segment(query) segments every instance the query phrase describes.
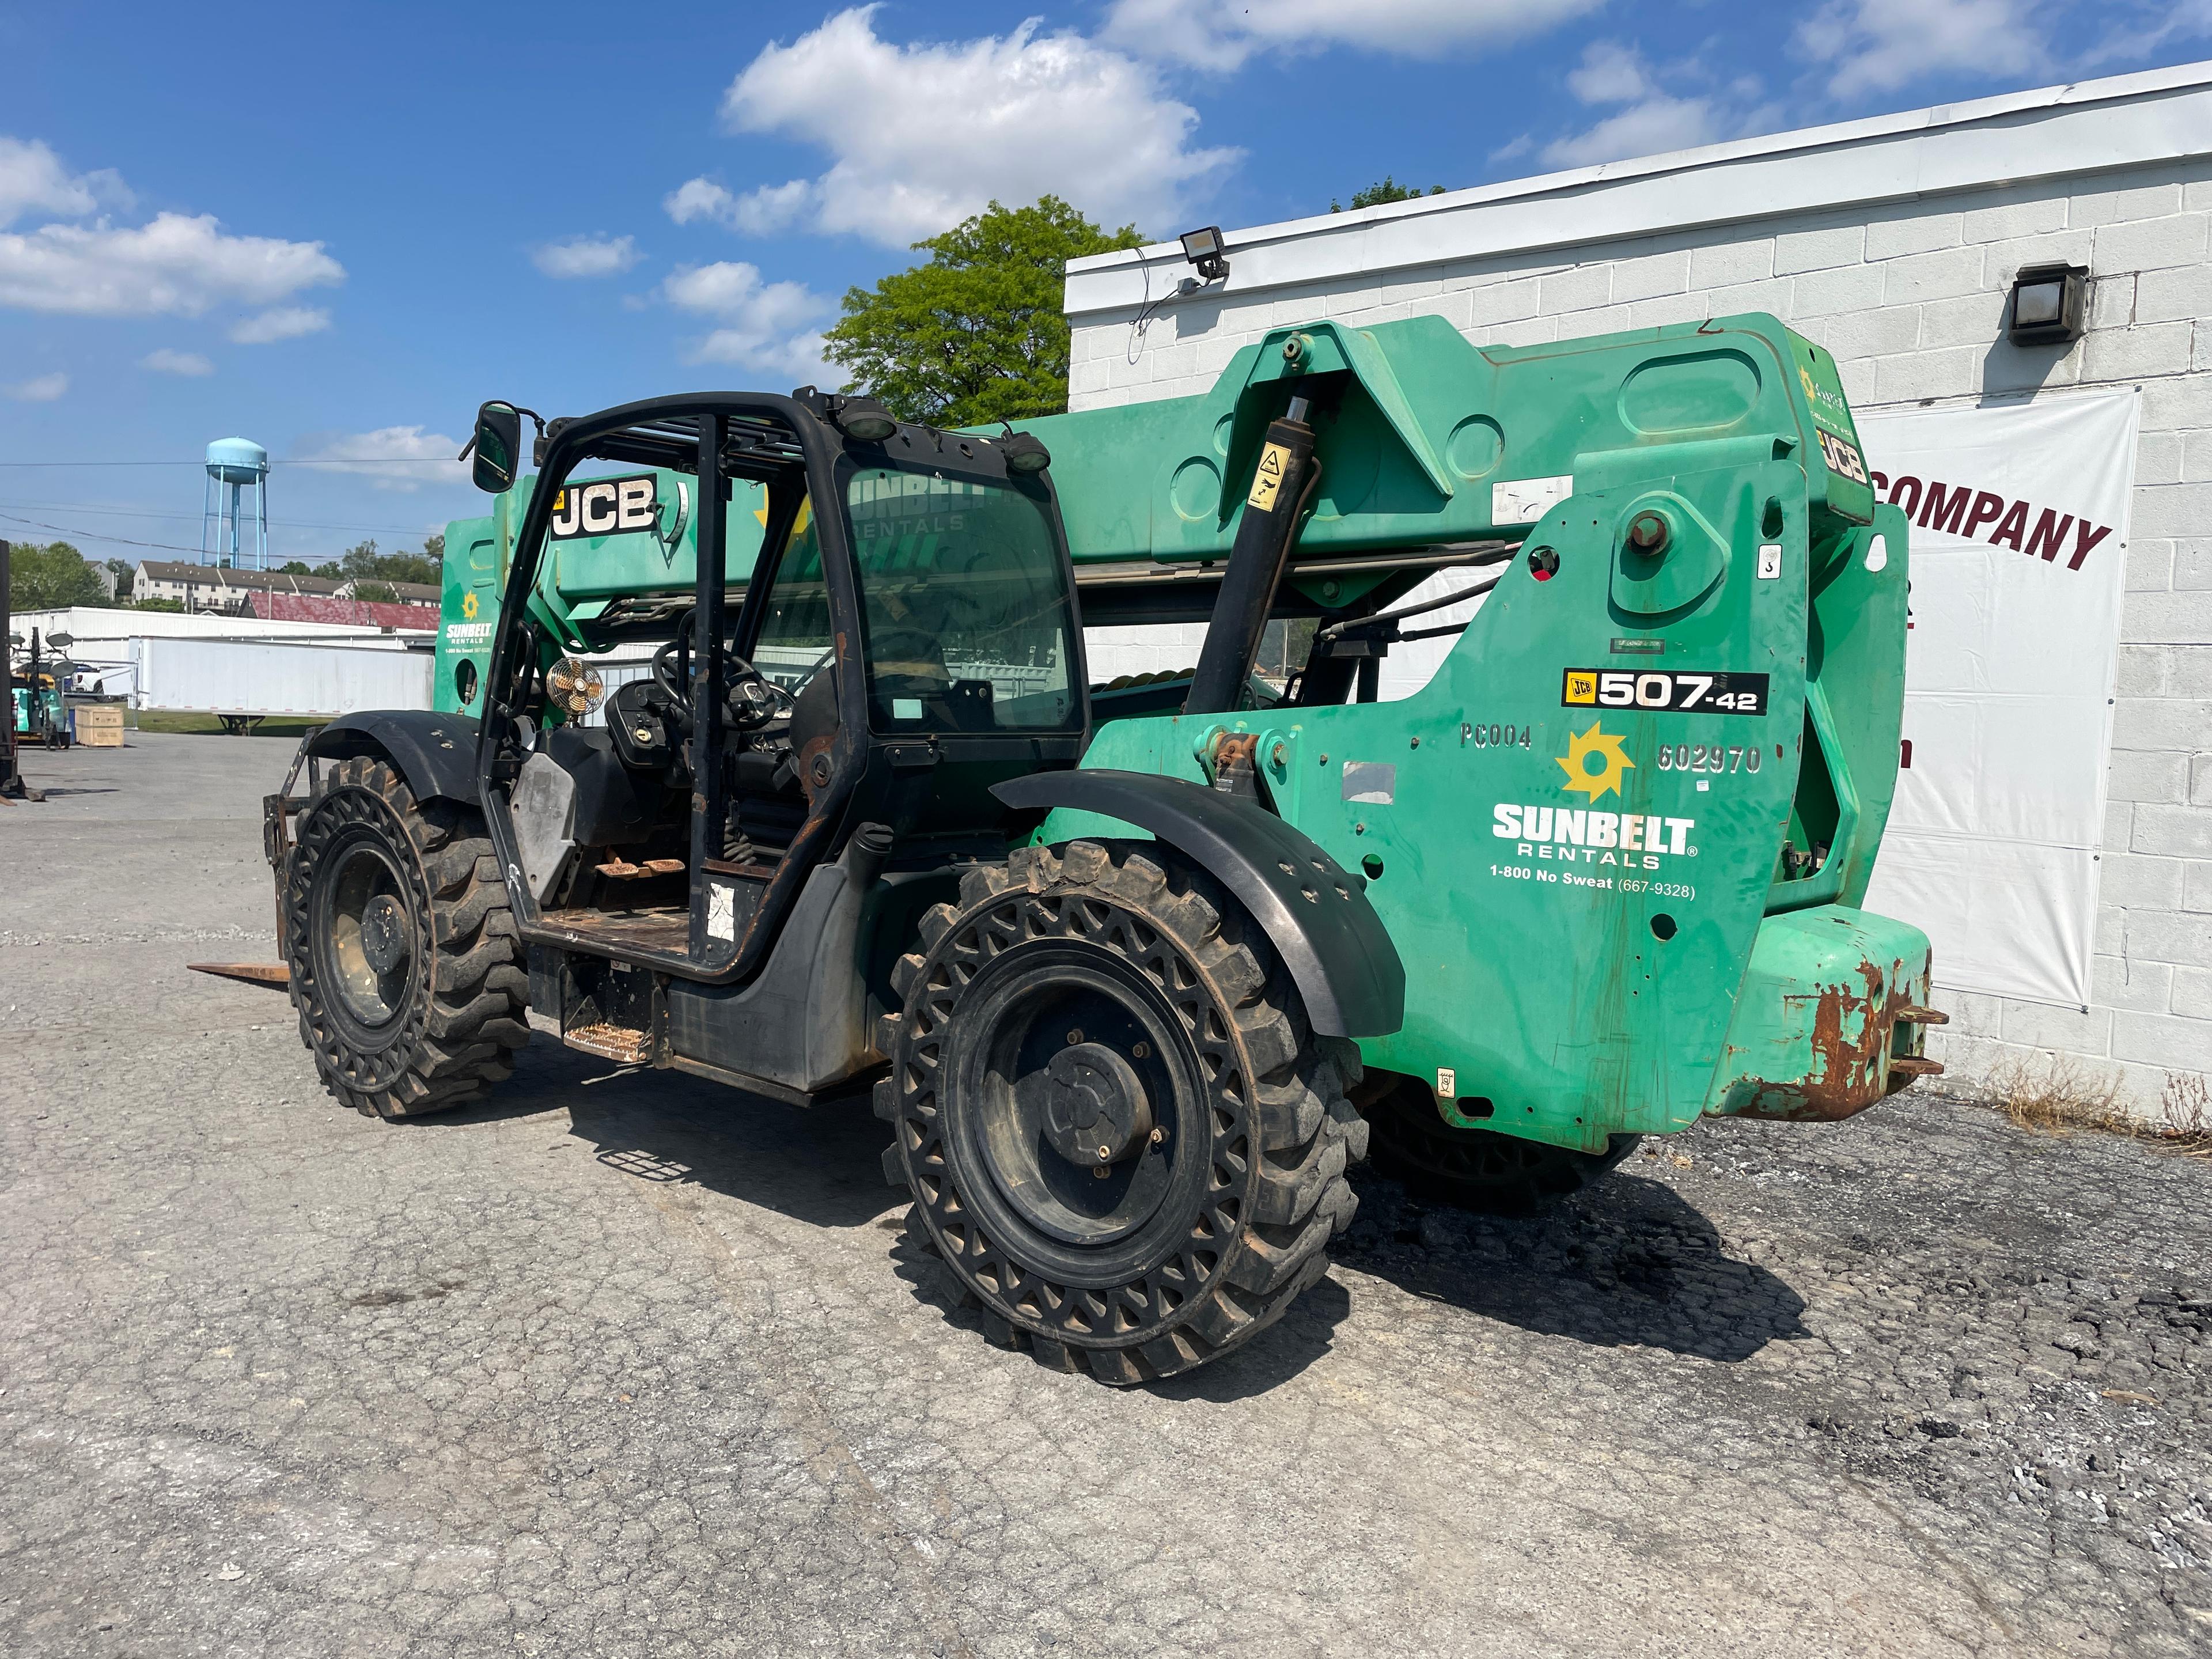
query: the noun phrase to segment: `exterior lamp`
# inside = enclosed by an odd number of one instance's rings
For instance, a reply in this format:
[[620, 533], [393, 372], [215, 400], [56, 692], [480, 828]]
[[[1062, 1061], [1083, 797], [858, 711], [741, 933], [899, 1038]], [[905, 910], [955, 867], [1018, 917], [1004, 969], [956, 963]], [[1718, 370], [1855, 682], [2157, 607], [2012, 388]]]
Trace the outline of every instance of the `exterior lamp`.
[[881, 442], [894, 434], [897, 428], [897, 421], [878, 399], [865, 394], [847, 395], [834, 400], [832, 418], [836, 426], [849, 438], [862, 442]]
[[1218, 225], [1184, 233], [1180, 239], [1184, 254], [1203, 278], [1209, 282], [1226, 278], [1231, 268], [1224, 254], [1223, 235]]
[[1050, 453], [1041, 441], [1027, 432], [1015, 432], [1000, 441], [999, 447], [1008, 472], [1021, 476], [1032, 476], [1042, 472], [1051, 463]]
[[2082, 336], [2088, 268], [2062, 262], [2022, 267], [2017, 273], [2008, 300], [2005, 337], [2014, 345], [2069, 344]]

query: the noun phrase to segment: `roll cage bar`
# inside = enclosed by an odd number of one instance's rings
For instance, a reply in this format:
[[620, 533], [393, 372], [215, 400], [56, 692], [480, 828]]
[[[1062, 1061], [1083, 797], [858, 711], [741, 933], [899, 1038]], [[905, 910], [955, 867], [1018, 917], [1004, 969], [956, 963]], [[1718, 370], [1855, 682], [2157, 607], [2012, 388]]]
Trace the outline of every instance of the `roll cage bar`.
[[[845, 474], [862, 465], [910, 465], [920, 461], [972, 477], [1010, 477], [991, 439], [904, 424], [879, 443], [848, 438], [823, 417], [823, 400], [811, 393], [697, 392], [645, 399], [547, 423], [533, 450], [539, 474], [518, 532], [489, 655], [476, 759], [478, 793], [523, 939], [530, 942], [601, 951], [709, 984], [740, 981], [760, 967], [805, 879], [836, 847], [871, 745], [859, 582], [843, 510]], [[617, 950], [595, 939], [547, 926], [521, 872], [507, 791], [532, 745], [530, 696], [536, 662], [522, 660], [531, 595], [546, 547], [553, 504], [571, 471], [586, 459], [605, 459], [691, 474], [697, 481], [695, 623], [687, 690], [692, 709], [689, 935], [683, 954], [628, 942]], [[814, 513], [835, 647], [830, 668], [841, 714], [830, 750], [830, 773], [738, 939], [721, 941], [709, 936], [705, 877], [720, 858], [727, 791], [719, 757], [724, 726], [719, 687], [726, 633], [727, 483], [738, 477], [769, 486], [761, 564], [747, 586], [740, 623], [750, 626], [773, 586], [800, 502], [810, 495], [826, 509]], [[1073, 604], [1073, 573], [1055, 503], [1050, 515], [1054, 548]], [[1071, 672], [1079, 696], [1084, 686], [1079, 626]]]

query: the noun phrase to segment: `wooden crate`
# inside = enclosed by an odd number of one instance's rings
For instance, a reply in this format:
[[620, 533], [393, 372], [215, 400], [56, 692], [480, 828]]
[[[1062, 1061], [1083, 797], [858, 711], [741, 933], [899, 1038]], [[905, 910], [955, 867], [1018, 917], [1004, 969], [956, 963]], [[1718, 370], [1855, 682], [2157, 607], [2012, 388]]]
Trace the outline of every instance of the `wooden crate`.
[[125, 741], [124, 709], [120, 704], [79, 705], [70, 711], [76, 743], [89, 747], [121, 747]]

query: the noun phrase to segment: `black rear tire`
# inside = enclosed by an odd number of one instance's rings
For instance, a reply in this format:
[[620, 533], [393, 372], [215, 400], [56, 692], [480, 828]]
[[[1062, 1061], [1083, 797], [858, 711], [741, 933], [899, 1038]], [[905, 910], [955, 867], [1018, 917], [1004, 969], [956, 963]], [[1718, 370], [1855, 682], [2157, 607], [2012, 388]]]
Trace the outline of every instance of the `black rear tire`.
[[290, 994], [325, 1089], [337, 1100], [364, 1114], [394, 1119], [446, 1111], [475, 1102], [513, 1073], [514, 1051], [527, 1042], [526, 960], [492, 848], [476, 814], [447, 802], [418, 803], [396, 770], [379, 759], [339, 761], [300, 820], [286, 871], [284, 899]]
[[1463, 1127], [1443, 1121], [1431, 1094], [1418, 1079], [1404, 1079], [1367, 1106], [1376, 1166], [1425, 1197], [1480, 1213], [1528, 1217], [1549, 1207], [1612, 1171], [1637, 1149], [1642, 1137], [1632, 1134], [1612, 1136], [1604, 1152], [1589, 1154], [1492, 1130]]
[[991, 1335], [1052, 1367], [1124, 1385], [1170, 1376], [1245, 1344], [1328, 1269], [1327, 1241], [1349, 1224], [1357, 1203], [1342, 1171], [1365, 1152], [1366, 1128], [1344, 1093], [1360, 1072], [1354, 1044], [1312, 1034], [1297, 994], [1261, 929], [1211, 879], [1160, 845], [1075, 842], [1060, 851], [1024, 848], [1005, 866], [977, 866], [963, 878], [957, 905], [938, 905], [921, 920], [922, 951], [902, 957], [895, 977], [903, 1011], [884, 1020], [878, 1039], [893, 1069], [876, 1091], [877, 1115], [895, 1126], [885, 1175], [915, 1198], [915, 1218], [967, 1291], [981, 1302]]

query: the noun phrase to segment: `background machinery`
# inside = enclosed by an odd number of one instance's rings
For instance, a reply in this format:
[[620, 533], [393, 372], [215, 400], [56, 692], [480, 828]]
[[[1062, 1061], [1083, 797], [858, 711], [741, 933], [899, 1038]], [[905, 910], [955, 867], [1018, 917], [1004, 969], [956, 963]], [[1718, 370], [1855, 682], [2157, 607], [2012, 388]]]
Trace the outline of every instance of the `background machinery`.
[[[542, 424], [525, 478], [520, 410], [487, 404], [473, 445], [491, 514], [450, 527], [435, 713], [351, 714], [312, 737], [268, 818], [291, 993], [327, 1085], [359, 1109], [396, 1116], [461, 1105], [504, 1078], [532, 1025], [610, 1059], [684, 1070], [801, 1103], [869, 1084], [892, 1136], [885, 1170], [995, 1332], [1052, 1364], [1127, 1383], [1179, 1371], [1240, 1345], [1316, 1277], [1355, 1204], [1343, 1170], [1369, 1147], [1462, 1200], [1525, 1208], [1601, 1174], [1636, 1143], [1713, 1114], [1839, 1119], [1926, 1074], [1927, 940], [1860, 908], [1893, 787], [1903, 688], [1906, 525], [1874, 498], [1831, 359], [1770, 318], [1756, 315], [1523, 349], [1476, 349], [1440, 319], [1282, 329], [1240, 353], [1204, 396], [1037, 420], [1027, 432], [947, 432], [900, 423], [866, 396], [696, 393]], [[1206, 620], [1193, 672], [1091, 687], [1084, 624]], [[1422, 690], [1382, 703], [1373, 665], [1396, 643], [1442, 631], [1458, 637]], [[1262, 629], [1279, 618], [1312, 619], [1312, 649], [1284, 688], [1253, 678]], [[1464, 625], [1404, 597], [1445, 569], [1484, 602]]]

